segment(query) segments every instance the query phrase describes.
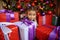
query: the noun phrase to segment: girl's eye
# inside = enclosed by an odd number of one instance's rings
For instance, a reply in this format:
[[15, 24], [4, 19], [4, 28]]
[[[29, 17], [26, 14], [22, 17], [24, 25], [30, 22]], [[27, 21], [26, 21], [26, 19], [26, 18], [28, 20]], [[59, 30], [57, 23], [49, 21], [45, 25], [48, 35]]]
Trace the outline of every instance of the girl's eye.
[[34, 17], [36, 14], [33, 14]]
[[29, 15], [31, 15], [30, 13]]
[[31, 13], [28, 15], [33, 15]]

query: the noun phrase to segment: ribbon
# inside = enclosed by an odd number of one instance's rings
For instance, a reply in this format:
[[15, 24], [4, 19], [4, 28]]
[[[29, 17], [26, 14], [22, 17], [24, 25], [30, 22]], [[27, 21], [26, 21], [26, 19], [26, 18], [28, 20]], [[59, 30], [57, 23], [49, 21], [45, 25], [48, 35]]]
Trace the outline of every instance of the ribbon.
[[7, 10], [3, 9], [5, 10], [0, 10], [0, 13], [6, 13], [6, 16], [7, 20], [6, 18], [7, 22], [10, 22], [10, 18], [13, 19], [14, 19], [14, 12], [13, 14], [12, 10]]
[[0, 10], [0, 13], [5, 13], [7, 11], [4, 9], [2, 10]]
[[25, 18], [21, 21], [28, 26], [32, 24], [33, 22], [28, 19], [29, 18]]
[[46, 23], [46, 15], [44, 15], [43, 18], [43, 25], [47, 24]]
[[[27, 18], [25, 18], [23, 22], [29, 27], [28, 34], [29, 40], [33, 40], [35, 35], [34, 33], [35, 31], [35, 27], [32, 21], [31, 21]], [[31, 31], [32, 31], [32, 32], [31, 33]]]
[[7, 26], [6, 28], [5, 25], [0, 25], [0, 27], [4, 35], [5, 40], [9, 40], [8, 33], [11, 33], [12, 32], [11, 29], [10, 30]]
[[35, 26], [33, 24], [29, 27], [28, 34], [29, 40], [34, 40], [35, 34]]
[[6, 25], [4, 26], [11, 25], [16, 25], [14, 23], [6, 22], [0, 22], [0, 25]]
[[[59, 33], [58, 30], [59, 31], [60, 30], [60, 26], [59, 26], [53, 30], [50, 34], [48, 40], [55, 40], [57, 33], [58, 32], [58, 33], [59, 34], [60, 34], [60, 33], [60, 31]], [[60, 40], [60, 35], [59, 36], [58, 40], [59, 39]]]

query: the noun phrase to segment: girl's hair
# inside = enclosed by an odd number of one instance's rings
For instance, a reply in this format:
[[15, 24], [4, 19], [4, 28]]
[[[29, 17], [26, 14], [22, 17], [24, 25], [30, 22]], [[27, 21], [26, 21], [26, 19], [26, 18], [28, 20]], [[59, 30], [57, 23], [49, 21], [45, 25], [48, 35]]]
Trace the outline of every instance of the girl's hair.
[[25, 13], [28, 13], [29, 11], [33, 11], [37, 12], [37, 9], [32, 7], [28, 9], [27, 9]]

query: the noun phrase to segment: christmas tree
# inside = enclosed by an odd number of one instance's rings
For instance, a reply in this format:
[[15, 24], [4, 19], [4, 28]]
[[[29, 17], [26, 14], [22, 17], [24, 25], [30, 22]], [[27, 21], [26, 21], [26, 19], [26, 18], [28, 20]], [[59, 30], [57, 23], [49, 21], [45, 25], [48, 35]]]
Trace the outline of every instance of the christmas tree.
[[28, 9], [32, 7], [37, 9], [41, 14], [45, 13], [46, 14], [52, 14], [54, 11], [55, 7], [54, 0], [12, 0], [6, 1], [2, 0], [7, 4], [6, 8], [9, 9], [14, 10], [12, 11], [17, 11], [24, 12]]

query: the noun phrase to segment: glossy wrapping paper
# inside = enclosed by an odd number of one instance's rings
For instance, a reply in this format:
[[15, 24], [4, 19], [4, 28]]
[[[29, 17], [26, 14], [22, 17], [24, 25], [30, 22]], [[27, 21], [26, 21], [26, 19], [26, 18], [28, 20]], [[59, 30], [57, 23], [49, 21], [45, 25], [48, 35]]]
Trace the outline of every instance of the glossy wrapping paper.
[[46, 26], [39, 26], [41, 27], [37, 26], [39, 27], [36, 29], [36, 37], [40, 40], [58, 40], [58, 33], [56, 29], [55, 31], [55, 26], [50, 25], [50, 27]]
[[[14, 25], [9, 25], [5, 27], [9, 28], [12, 31], [6, 34], [3, 33], [2, 29], [0, 28], [0, 40], [19, 40], [19, 33], [18, 33], [18, 29], [17, 26]], [[3, 28], [4, 26], [1, 27]], [[6, 29], [7, 32], [7, 29]], [[4, 36], [6, 36], [4, 37]], [[5, 31], [5, 30], [4, 30]], [[6, 32], [5, 33], [6, 33]], [[7, 36], [7, 37], [6, 37]]]
[[19, 21], [19, 12], [13, 12], [10, 10], [0, 10], [0, 22], [15, 22]]

